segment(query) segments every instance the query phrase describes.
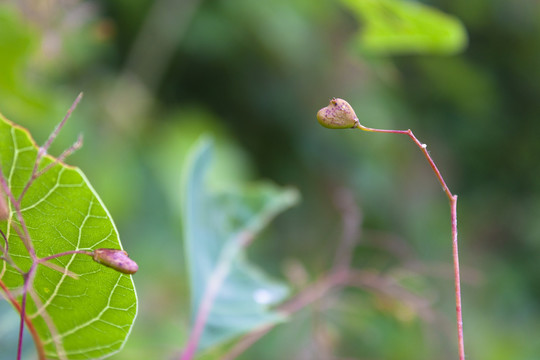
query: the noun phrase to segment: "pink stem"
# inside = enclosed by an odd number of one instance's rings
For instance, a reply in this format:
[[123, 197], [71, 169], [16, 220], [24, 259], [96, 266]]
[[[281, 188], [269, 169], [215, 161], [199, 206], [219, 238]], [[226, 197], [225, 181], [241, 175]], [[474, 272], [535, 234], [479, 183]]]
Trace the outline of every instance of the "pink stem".
[[[32, 336], [36, 348], [37, 354], [39, 360], [46, 360], [46, 357], [43, 345], [41, 340], [34, 325], [26, 314], [24, 317], [27, 328]], [[23, 312], [22, 311], [21, 305], [18, 303], [13, 295], [0, 278], [0, 287], [5, 293], [7, 298], [12, 304], [19, 313]]]
[[[50, 135], [46, 142], [43, 146], [39, 148], [32, 172], [31, 177], [23, 189], [19, 197], [18, 201], [22, 203], [22, 199], [30, 187], [33, 183], [38, 177], [49, 169], [57, 162], [62, 160], [57, 159], [53, 164], [51, 164], [45, 169], [41, 171], [38, 171], [41, 160], [47, 153], [49, 148], [58, 135], [60, 131], [63, 127], [80, 101], [83, 95], [82, 91], [75, 100], [68, 111], [63, 119], [56, 127]], [[64, 158], [82, 146], [82, 140], [80, 137], [77, 141], [71, 148], [66, 151]]]
[[70, 250], [72, 251], [68, 251], [52, 255], [42, 258], [39, 259], [39, 262], [43, 262], [57, 258], [63, 256], [77, 254], [83, 254], [87, 255], [92, 256], [93, 252], [92, 251], [84, 250]]
[[457, 195], [453, 195], [444, 180], [439, 170], [427, 150], [427, 145], [420, 142], [414, 135], [411, 130], [390, 130], [369, 128], [364, 126], [359, 123], [358, 119], [356, 119], [356, 127], [364, 131], [384, 133], [390, 133], [403, 134], [409, 136], [413, 141], [421, 150], [429, 163], [450, 202], [451, 218], [452, 238], [454, 269], [455, 284], [456, 306], [456, 311], [458, 338], [459, 360], [465, 360], [463, 328], [462, 311], [461, 297], [460, 276], [458, 250], [457, 223]]
[[21, 318], [20, 322], [18, 343], [17, 356], [17, 360], [21, 360], [22, 356], [23, 334], [26, 315], [26, 305], [28, 290], [29, 287], [35, 272], [36, 265], [34, 263], [30, 269], [28, 273], [24, 276], [24, 282], [22, 298], [21, 303], [21, 313], [20, 311]]
[[460, 279], [460, 272], [458, 250], [458, 241], [457, 218], [457, 195], [454, 195], [450, 203], [451, 209], [452, 233], [453, 254], [454, 264], [455, 287], [456, 303], [456, 314], [458, 334], [458, 343], [460, 360], [464, 360], [465, 358], [462, 313], [461, 294]]

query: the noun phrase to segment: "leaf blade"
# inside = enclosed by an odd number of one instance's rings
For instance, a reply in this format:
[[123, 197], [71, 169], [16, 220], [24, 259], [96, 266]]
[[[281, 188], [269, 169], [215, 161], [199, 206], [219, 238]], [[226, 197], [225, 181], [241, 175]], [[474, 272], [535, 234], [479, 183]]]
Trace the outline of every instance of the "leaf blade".
[[[32, 319], [43, 342], [48, 356], [52, 358], [65, 357], [72, 359], [104, 358], [120, 350], [128, 336], [137, 313], [137, 299], [132, 278], [101, 266], [85, 255], [71, 255], [51, 260], [56, 265], [67, 269], [79, 275], [79, 281], [39, 264], [33, 286], [33, 296], [29, 298], [27, 313]], [[121, 248], [117, 230], [105, 206], [80, 169], [59, 163], [38, 178], [25, 194], [21, 204], [22, 214], [38, 258], [72, 250], [88, 250], [100, 247]], [[20, 195], [30, 177], [38, 149], [35, 143], [27, 131], [0, 116], [0, 165], [12, 192], [16, 198]], [[8, 237], [10, 256], [22, 269], [27, 270], [32, 262], [22, 242], [7, 223], [1, 223], [2, 228]], [[0, 277], [10, 289], [17, 289], [23, 284], [23, 277], [4, 261], [0, 261]], [[53, 157], [45, 157], [40, 165], [41, 169], [54, 161]], [[12, 210], [9, 222], [19, 224]], [[52, 320], [54, 330], [50, 325]]]
[[191, 289], [192, 315], [197, 313], [206, 293], [206, 288], [220, 267], [224, 267], [227, 274], [214, 301], [199, 344], [199, 349], [205, 349], [224, 342], [249, 331], [284, 320], [282, 315], [269, 310], [269, 307], [283, 300], [288, 295], [288, 289], [284, 284], [271, 280], [246, 259], [244, 248], [245, 241], [249, 242], [278, 214], [298, 202], [298, 193], [292, 189], [281, 189], [273, 185], [266, 184], [228, 191], [213, 193], [206, 188], [205, 179], [212, 158], [212, 144], [207, 140], [202, 140], [192, 154], [185, 171], [183, 220], [184, 226], [184, 238]]
[[355, 14], [364, 25], [357, 36], [356, 42], [363, 49], [371, 53], [383, 55], [418, 54], [428, 54], [451, 55], [461, 51], [467, 46], [467, 33], [462, 23], [456, 18], [427, 5], [411, 1], [403, 0], [341, 0]]

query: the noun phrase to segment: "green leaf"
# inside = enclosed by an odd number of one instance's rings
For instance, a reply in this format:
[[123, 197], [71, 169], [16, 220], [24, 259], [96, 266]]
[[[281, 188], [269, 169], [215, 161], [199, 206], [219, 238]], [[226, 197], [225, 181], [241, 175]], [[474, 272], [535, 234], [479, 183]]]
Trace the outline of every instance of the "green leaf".
[[467, 35], [464, 26], [457, 18], [443, 13], [434, 8], [413, 1], [391, 0], [341, 0], [358, 17], [363, 27], [356, 38], [362, 49], [372, 53], [385, 55], [404, 54], [454, 54], [464, 49], [467, 43]]
[[[120, 350], [130, 332], [137, 312], [137, 300], [132, 278], [94, 262], [89, 256], [79, 254], [60, 257], [52, 262], [77, 274], [79, 278], [75, 279], [39, 264], [33, 287], [40, 300], [37, 304], [28, 296], [27, 314], [32, 320], [45, 346], [47, 356], [51, 358], [64, 357], [70, 359], [104, 358]], [[121, 248], [117, 231], [108, 212], [80, 169], [62, 164], [57, 164], [36, 180], [24, 197], [21, 205], [23, 217], [38, 258], [76, 249]], [[20, 195], [31, 174], [37, 154], [37, 147], [26, 130], [14, 125], [0, 115], [0, 165], [9, 187], [15, 198]], [[13, 213], [9, 220], [0, 222], [0, 227], [9, 238], [9, 253], [14, 262], [23, 270], [28, 270], [31, 265], [31, 260], [22, 242], [7, 222], [12, 221], [18, 224]], [[0, 279], [11, 289], [18, 289], [23, 283], [23, 277], [4, 261], [0, 261]], [[39, 165], [41, 169], [55, 159], [46, 156]], [[55, 325], [52, 333], [57, 335], [54, 340], [47, 322], [48, 318]]]
[[286, 285], [272, 280], [246, 259], [244, 241], [255, 236], [278, 214], [294, 204], [298, 201], [298, 193], [292, 189], [282, 189], [270, 184], [261, 184], [216, 192], [209, 191], [207, 177], [212, 155], [212, 146], [208, 140], [202, 140], [192, 153], [185, 172], [186, 176], [184, 192], [184, 209], [183, 213], [184, 237], [191, 288], [192, 316], [195, 317], [209, 285], [218, 276], [225, 276], [214, 301], [199, 344], [199, 349], [205, 349], [260, 327], [284, 320], [283, 316], [269, 309], [273, 305], [284, 300], [288, 293]]

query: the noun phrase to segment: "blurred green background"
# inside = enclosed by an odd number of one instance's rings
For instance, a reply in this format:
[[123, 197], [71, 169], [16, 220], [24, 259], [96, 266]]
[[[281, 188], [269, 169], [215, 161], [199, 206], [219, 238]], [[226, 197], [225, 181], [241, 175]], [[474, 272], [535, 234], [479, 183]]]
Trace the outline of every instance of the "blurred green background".
[[[314, 114], [334, 96], [348, 99], [364, 126], [411, 130], [427, 145], [452, 191], [459, 195], [458, 210], [462, 267], [465, 345], [468, 358], [477, 360], [538, 359], [540, 355], [540, 193], [540, 140], [540, 3], [534, 1], [436, 0], [421, 2], [443, 12], [424, 14], [420, 28], [428, 37], [377, 38], [387, 30], [379, 17], [392, 17], [391, 1], [378, 1], [238, 0], [126, 1], [29, 0], [0, 2], [0, 113], [29, 129], [41, 144], [81, 90], [86, 95], [51, 151], [57, 155], [82, 132], [86, 145], [67, 161], [82, 168], [115, 219], [125, 248], [141, 267], [134, 277], [140, 301], [139, 315], [125, 349], [111, 359], [169, 359], [180, 352], [189, 330], [189, 292], [182, 250], [180, 174], [188, 149], [204, 132], [216, 138], [218, 166], [213, 180], [218, 186], [262, 179], [298, 188], [303, 202], [280, 216], [250, 249], [251, 259], [277, 278], [287, 280], [298, 289], [328, 272], [342, 231], [342, 201], [363, 215], [362, 233], [352, 258], [355, 267], [386, 275], [427, 301], [426, 307], [413, 307], [398, 296], [386, 296], [371, 289], [351, 289], [320, 302], [275, 329], [240, 358], [245, 359], [456, 359], [455, 311], [448, 202], [419, 150], [405, 136], [328, 130], [318, 125]], [[467, 30], [468, 41], [462, 36], [459, 20]]]

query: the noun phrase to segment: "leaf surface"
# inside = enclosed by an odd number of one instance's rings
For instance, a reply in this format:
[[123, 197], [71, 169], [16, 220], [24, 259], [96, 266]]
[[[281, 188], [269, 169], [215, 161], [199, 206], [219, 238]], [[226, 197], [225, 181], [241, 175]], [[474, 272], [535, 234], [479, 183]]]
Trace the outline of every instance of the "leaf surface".
[[[51, 261], [79, 276], [75, 279], [39, 264], [33, 285], [33, 289], [39, 300], [35, 302], [28, 296], [27, 314], [32, 319], [43, 342], [48, 357], [75, 359], [104, 358], [118, 351], [123, 345], [130, 331], [137, 312], [137, 300], [132, 278], [96, 263], [88, 255], [67, 255]], [[121, 248], [117, 231], [108, 212], [98, 196], [80, 169], [62, 164], [57, 164], [35, 181], [24, 197], [21, 205], [23, 217], [37, 255], [40, 258], [71, 250], [89, 250], [97, 248]], [[9, 187], [15, 197], [19, 196], [31, 175], [38, 149], [27, 131], [13, 124], [0, 115], [0, 165]], [[1, 221], [0, 226], [9, 239], [9, 253], [14, 262], [25, 271], [31, 266], [31, 260], [21, 240], [8, 222], [19, 224], [12, 209], [11, 216], [7, 221]], [[0, 278], [11, 289], [17, 290], [23, 283], [23, 277], [6, 262], [0, 259]], [[54, 160], [50, 157], [44, 157], [40, 165], [41, 169]]]
[[213, 192], [208, 187], [207, 175], [211, 163], [212, 153], [212, 146], [208, 140], [202, 140], [192, 154], [187, 166], [183, 204], [184, 238], [191, 288], [192, 315], [196, 314], [207, 290], [208, 285], [219, 273], [226, 274], [214, 301], [199, 344], [199, 349], [205, 349], [260, 327], [284, 320], [283, 316], [269, 309], [273, 305], [282, 301], [288, 294], [288, 289], [285, 284], [272, 280], [246, 259], [244, 241], [250, 241], [278, 214], [297, 202], [298, 194], [294, 189], [283, 189], [270, 184], [261, 184], [223, 191]]
[[385, 55], [404, 54], [452, 54], [460, 51], [467, 45], [467, 37], [465, 29], [461, 22], [455, 17], [443, 13], [434, 8], [422, 4], [418, 2], [403, 0], [341, 0], [358, 17], [363, 26], [358, 35], [357, 40], [362, 49], [372, 53]]

